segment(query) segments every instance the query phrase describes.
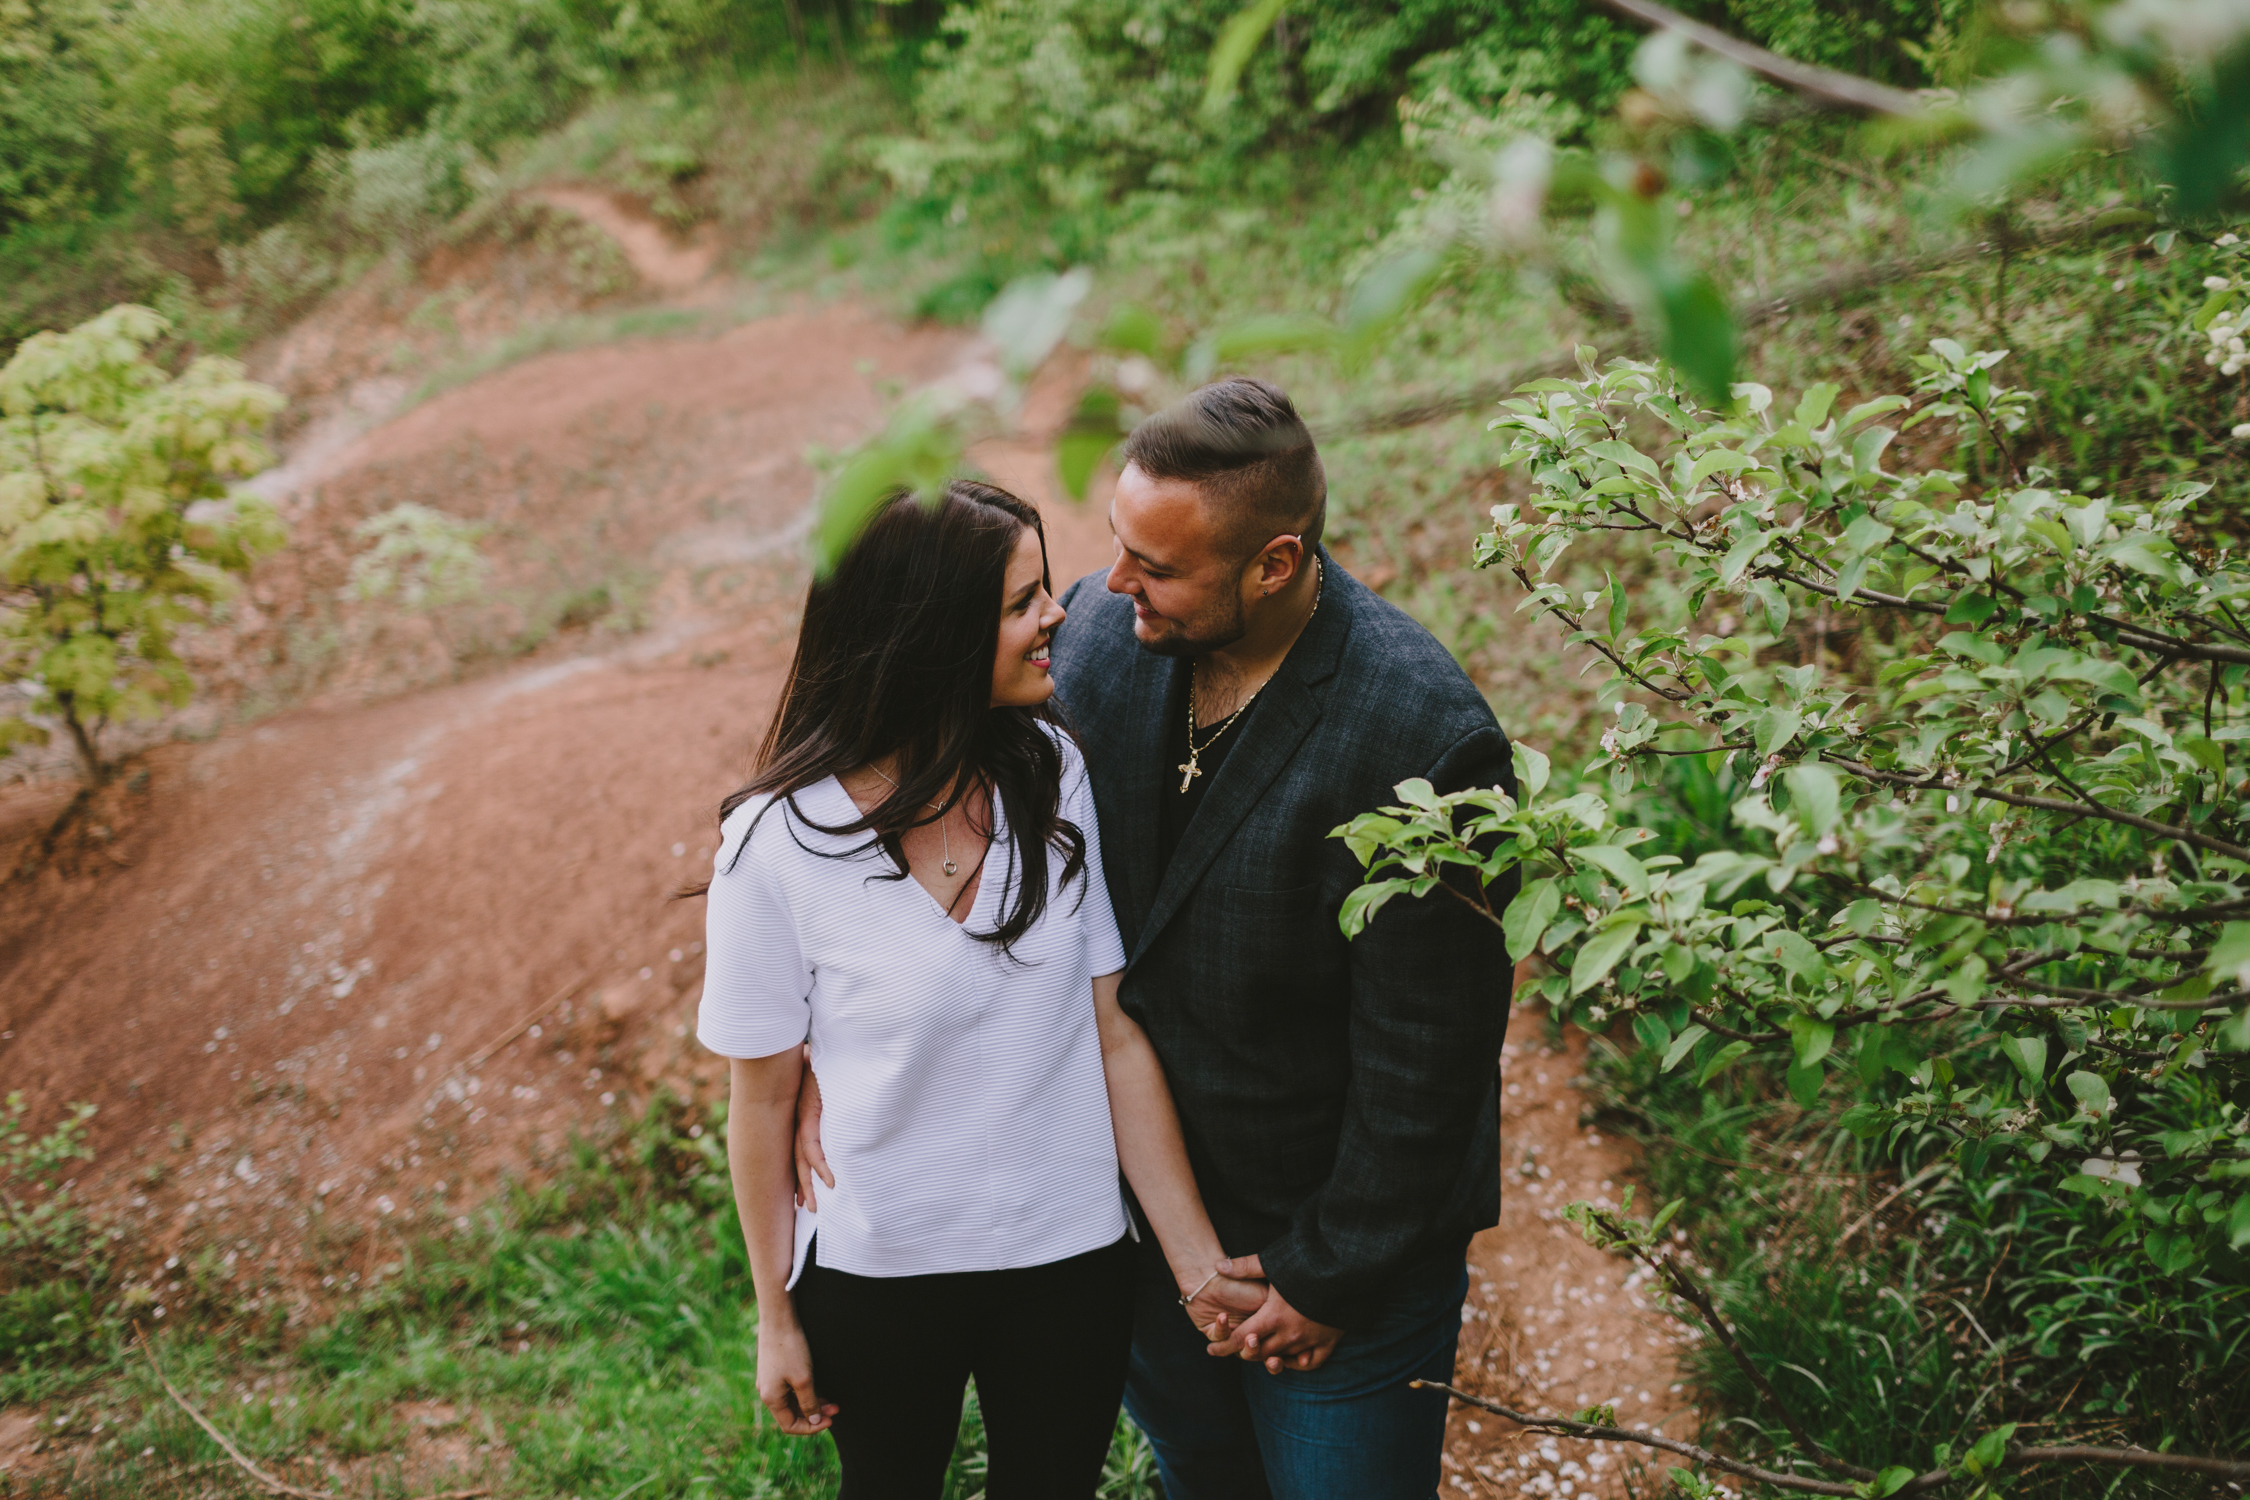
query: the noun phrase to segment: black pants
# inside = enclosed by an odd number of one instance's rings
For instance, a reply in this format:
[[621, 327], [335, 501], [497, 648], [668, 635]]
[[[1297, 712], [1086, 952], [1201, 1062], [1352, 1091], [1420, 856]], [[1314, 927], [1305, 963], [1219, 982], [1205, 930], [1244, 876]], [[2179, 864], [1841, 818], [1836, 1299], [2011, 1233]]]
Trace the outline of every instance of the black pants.
[[820, 1267], [816, 1240], [792, 1297], [811, 1349], [818, 1397], [840, 1407], [831, 1430], [843, 1471], [839, 1500], [927, 1500], [940, 1494], [959, 1425], [965, 1382], [974, 1375], [989, 1443], [988, 1500], [1088, 1500], [1099, 1480], [1120, 1407], [1134, 1317], [1134, 1253], [1129, 1239], [1111, 1246], [1041, 1266], [1013, 1270], [869, 1278]]

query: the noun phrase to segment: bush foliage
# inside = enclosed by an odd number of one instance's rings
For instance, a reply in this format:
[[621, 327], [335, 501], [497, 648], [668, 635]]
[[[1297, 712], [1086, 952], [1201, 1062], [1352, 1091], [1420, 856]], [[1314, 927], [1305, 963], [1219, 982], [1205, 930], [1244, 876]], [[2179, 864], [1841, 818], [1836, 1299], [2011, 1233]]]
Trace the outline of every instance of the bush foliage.
[[206, 356], [170, 377], [146, 353], [167, 325], [149, 309], [125, 304], [65, 333], [27, 338], [0, 372], [0, 680], [23, 691], [0, 727], [0, 745], [46, 738], [49, 718], [65, 726], [89, 782], [107, 775], [100, 735], [116, 719], [144, 718], [185, 701], [192, 685], [172, 646], [175, 631], [226, 592], [230, 578], [282, 544], [283, 528], [269, 503], [228, 486], [271, 462], [258, 433], [282, 404], [278, 392], [245, 379], [235, 362]]

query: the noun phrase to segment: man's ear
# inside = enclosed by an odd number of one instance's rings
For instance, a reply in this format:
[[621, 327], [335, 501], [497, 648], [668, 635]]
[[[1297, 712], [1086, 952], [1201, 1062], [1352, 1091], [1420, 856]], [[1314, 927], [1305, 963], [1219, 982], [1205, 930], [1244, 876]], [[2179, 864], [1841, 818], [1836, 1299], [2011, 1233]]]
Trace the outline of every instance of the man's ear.
[[1295, 578], [1305, 565], [1307, 551], [1300, 537], [1294, 534], [1283, 534], [1271, 539], [1258, 556], [1261, 591], [1266, 594], [1278, 592]]

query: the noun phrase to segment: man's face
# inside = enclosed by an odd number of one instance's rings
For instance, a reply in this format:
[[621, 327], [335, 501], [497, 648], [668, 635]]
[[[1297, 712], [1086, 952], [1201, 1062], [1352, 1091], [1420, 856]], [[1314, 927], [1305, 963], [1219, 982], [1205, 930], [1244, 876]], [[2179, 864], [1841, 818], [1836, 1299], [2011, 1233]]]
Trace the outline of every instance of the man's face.
[[1227, 545], [1197, 487], [1188, 481], [1155, 479], [1129, 463], [1118, 478], [1109, 515], [1119, 552], [1107, 579], [1108, 590], [1130, 596], [1135, 608], [1135, 636], [1144, 648], [1163, 655], [1196, 656], [1231, 644], [1245, 634], [1245, 578], [1251, 569]]

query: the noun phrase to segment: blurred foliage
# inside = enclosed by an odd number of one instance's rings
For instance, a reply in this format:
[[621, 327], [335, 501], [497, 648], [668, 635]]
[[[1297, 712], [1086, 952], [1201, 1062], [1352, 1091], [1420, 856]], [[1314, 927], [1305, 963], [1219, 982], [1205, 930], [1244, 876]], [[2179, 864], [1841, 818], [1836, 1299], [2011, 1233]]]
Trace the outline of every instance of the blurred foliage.
[[166, 331], [164, 321], [147, 309], [125, 304], [65, 334], [42, 333], [24, 341], [0, 373], [0, 680], [22, 690], [15, 709], [0, 724], [0, 743], [45, 739], [50, 717], [67, 728], [87, 782], [100, 782], [109, 769], [98, 744], [104, 727], [118, 718], [144, 718], [186, 701], [192, 685], [171, 644], [176, 630], [229, 590], [230, 578], [282, 543], [282, 523], [267, 501], [228, 487], [271, 463], [259, 433], [283, 403], [277, 391], [247, 380], [233, 361], [206, 357], [171, 377], [149, 358], [146, 348]]

